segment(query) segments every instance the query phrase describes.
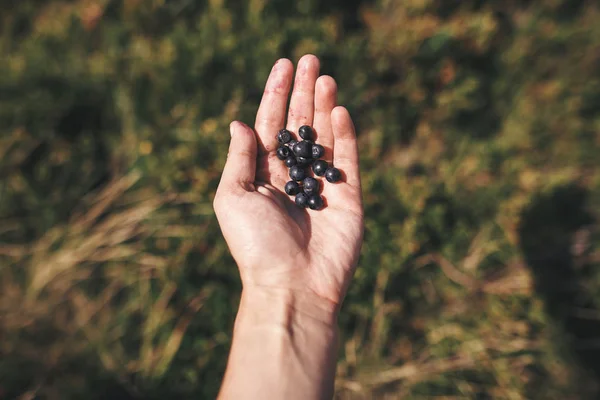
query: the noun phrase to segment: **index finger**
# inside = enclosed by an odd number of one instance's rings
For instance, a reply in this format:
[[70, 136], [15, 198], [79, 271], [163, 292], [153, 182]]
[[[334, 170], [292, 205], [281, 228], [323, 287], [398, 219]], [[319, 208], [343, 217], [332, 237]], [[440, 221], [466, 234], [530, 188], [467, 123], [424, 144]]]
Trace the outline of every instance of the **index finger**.
[[258, 150], [259, 156], [264, 156], [276, 149], [277, 145], [276, 135], [279, 130], [284, 128], [288, 97], [291, 85], [293, 73], [293, 65], [289, 59], [280, 59], [274, 65], [265, 86], [264, 93], [256, 117], [255, 128], [258, 138]]

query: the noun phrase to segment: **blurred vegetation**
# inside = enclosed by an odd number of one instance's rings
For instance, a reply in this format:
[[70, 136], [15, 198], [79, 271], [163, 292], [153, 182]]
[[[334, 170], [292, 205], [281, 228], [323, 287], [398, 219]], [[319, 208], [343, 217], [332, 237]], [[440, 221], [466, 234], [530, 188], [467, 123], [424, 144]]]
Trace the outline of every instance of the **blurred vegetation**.
[[238, 275], [213, 215], [212, 200], [228, 146], [227, 126], [233, 118], [252, 123], [266, 77], [275, 59], [313, 53], [322, 59], [323, 72], [337, 77], [341, 102], [351, 110], [359, 129], [367, 228], [361, 261], [340, 318], [342, 341], [336, 386], [339, 399], [395, 398], [552, 399], [599, 398], [600, 366], [600, 7], [593, 1], [382, 0], [364, 1], [270, 0], [4, 0], [0, 26], [0, 399], [110, 399], [214, 398], [225, 366], [240, 289]]

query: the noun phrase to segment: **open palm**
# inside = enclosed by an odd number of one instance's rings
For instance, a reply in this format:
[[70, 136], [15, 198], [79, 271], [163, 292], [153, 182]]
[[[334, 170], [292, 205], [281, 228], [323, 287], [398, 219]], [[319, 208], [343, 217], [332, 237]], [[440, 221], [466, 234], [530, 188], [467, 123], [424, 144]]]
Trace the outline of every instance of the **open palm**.
[[[337, 305], [341, 303], [357, 262], [363, 233], [363, 220], [357, 146], [353, 123], [346, 109], [336, 105], [337, 90], [335, 81], [329, 76], [319, 76], [319, 61], [315, 56], [307, 55], [299, 61], [288, 112], [287, 101], [293, 78], [293, 65], [289, 60], [281, 59], [275, 64], [268, 79], [256, 119], [254, 130], [239, 122], [231, 123], [231, 142], [228, 158], [214, 203], [216, 214], [224, 236], [238, 265], [244, 287], [260, 287], [273, 289], [310, 292]], [[284, 184], [290, 180], [285, 165], [274, 155], [277, 147], [276, 133], [287, 123], [287, 129], [295, 133], [301, 125], [312, 125], [316, 134], [316, 141], [324, 146], [326, 150], [324, 158], [342, 171], [343, 181], [335, 184], [324, 183], [322, 193], [326, 206], [320, 211], [298, 208], [283, 191]]]

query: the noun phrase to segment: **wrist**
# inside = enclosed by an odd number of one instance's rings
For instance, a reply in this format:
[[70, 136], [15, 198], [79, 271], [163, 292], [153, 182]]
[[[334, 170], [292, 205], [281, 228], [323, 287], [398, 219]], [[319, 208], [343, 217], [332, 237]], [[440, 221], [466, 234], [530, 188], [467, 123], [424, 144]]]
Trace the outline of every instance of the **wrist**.
[[224, 399], [255, 398], [283, 398], [292, 400], [310, 398], [332, 398], [337, 349], [337, 306], [304, 292], [264, 288], [251, 288], [246, 285], [243, 291], [238, 314], [236, 319], [228, 369], [220, 398]]
[[265, 287], [245, 286], [243, 290], [236, 322], [236, 326], [247, 321], [256, 326], [276, 326], [289, 333], [297, 326], [308, 327], [312, 329], [337, 330], [338, 304], [318, 296], [308, 290], [295, 290]]

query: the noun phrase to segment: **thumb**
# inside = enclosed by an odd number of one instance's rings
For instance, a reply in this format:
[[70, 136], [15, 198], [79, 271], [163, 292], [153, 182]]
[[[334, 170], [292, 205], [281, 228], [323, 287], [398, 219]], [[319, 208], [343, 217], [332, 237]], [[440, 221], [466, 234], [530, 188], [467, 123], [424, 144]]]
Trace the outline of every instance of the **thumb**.
[[230, 189], [248, 188], [248, 184], [253, 183], [255, 179], [257, 151], [257, 143], [254, 131], [246, 125], [238, 121], [234, 121], [230, 125], [231, 138], [228, 156], [224, 169], [220, 185]]

